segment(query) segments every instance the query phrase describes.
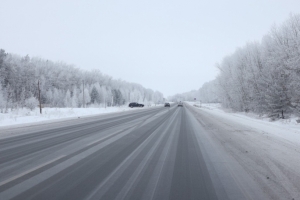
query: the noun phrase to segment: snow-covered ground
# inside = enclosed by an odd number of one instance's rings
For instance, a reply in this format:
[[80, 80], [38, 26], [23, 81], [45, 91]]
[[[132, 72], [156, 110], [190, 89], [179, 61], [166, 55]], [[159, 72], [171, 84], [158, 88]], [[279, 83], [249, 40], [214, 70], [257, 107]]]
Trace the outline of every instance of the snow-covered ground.
[[111, 107], [103, 108], [105, 107], [76, 108], [43, 108], [43, 114], [39, 114], [39, 108], [37, 108], [32, 111], [26, 108], [10, 111], [7, 113], [0, 113], [0, 127], [14, 125], [30, 123], [60, 119], [72, 118], [76, 118], [78, 117], [94, 115], [110, 113], [121, 112], [137, 109], [143, 109], [149, 107], [139, 108], [130, 108], [126, 106], [121, 107]]
[[[284, 199], [288, 200], [295, 199], [300, 199], [300, 162], [298, 158], [300, 157], [300, 124], [296, 123], [294, 118], [287, 120], [270, 121], [266, 118], [261, 118], [254, 114], [248, 113], [237, 113], [222, 109], [219, 104], [204, 104], [195, 106], [193, 102], [189, 102], [186, 106], [196, 118], [202, 126], [196, 131], [203, 142], [203, 146], [214, 156], [207, 157], [215, 164], [214, 168], [218, 174], [227, 175], [224, 171], [217, 169], [220, 164], [225, 167], [234, 178], [237, 184], [248, 198], [246, 199]], [[255, 188], [258, 186], [262, 189], [262, 194], [258, 193]], [[252, 197], [259, 194], [266, 197], [261, 198], [254, 198]], [[225, 187], [230, 186], [229, 182], [224, 182]]]
[[251, 127], [253, 129], [264, 132], [273, 134], [279, 137], [293, 141], [298, 141], [300, 145], [300, 123], [297, 122], [298, 117], [294, 117], [287, 119], [282, 119], [275, 121], [271, 121], [270, 118], [258, 116], [258, 115], [253, 113], [235, 112], [230, 112], [232, 111], [222, 109], [220, 104], [215, 103], [207, 104], [201, 104], [193, 102], [186, 102], [188, 103], [211, 114], [216, 115], [230, 121]]

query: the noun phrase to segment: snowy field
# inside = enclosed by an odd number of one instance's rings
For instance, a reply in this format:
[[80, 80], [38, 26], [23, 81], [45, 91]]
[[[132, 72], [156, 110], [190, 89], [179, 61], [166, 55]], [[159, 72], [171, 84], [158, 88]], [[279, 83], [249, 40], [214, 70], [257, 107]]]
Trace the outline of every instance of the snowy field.
[[78, 118], [78, 117], [95, 115], [120, 112], [124, 112], [129, 110], [142, 109], [148, 108], [149, 107], [139, 108], [130, 108], [126, 106], [121, 107], [111, 107], [103, 108], [105, 107], [96, 108], [98, 107], [82, 108], [43, 108], [43, 112], [42, 116], [39, 112], [39, 108], [37, 108], [32, 111], [26, 108], [11, 111], [8, 113], [0, 113], [0, 127], [14, 125], [22, 124], [39, 122], [44, 121], [54, 121], [58, 119]]
[[296, 139], [300, 145], [300, 123], [297, 122], [298, 117], [293, 117], [289, 119], [280, 119], [276, 121], [271, 121], [270, 118], [259, 116], [253, 113], [235, 112], [229, 111], [231, 110], [226, 110], [222, 109], [220, 104], [216, 103], [206, 104], [201, 104], [193, 102], [186, 102], [195, 107], [211, 114], [239, 124], [247, 126], [258, 131], [260, 131], [273, 134], [279, 137], [293, 141]]

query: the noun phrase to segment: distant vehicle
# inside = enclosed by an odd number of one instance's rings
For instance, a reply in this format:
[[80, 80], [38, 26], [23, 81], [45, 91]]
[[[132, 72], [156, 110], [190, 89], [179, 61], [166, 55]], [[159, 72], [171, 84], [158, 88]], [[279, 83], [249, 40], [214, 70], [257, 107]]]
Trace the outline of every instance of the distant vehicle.
[[164, 107], [170, 107], [170, 103], [166, 103], [165, 102]]
[[178, 107], [183, 107], [183, 103], [181, 102], [179, 102], [178, 105]]
[[144, 104], [140, 104], [136, 102], [133, 102], [129, 104], [129, 107], [133, 108], [134, 107], [144, 107]]

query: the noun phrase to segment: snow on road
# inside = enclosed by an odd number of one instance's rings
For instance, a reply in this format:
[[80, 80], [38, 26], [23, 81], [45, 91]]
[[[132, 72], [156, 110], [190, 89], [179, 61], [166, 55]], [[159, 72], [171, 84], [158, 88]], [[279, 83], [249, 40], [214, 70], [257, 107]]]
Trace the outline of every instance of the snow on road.
[[216, 103], [207, 104], [203, 104], [199, 105], [199, 103], [195, 104], [194, 102], [186, 102], [206, 112], [225, 119], [229, 121], [243, 125], [260, 132], [272, 134], [282, 138], [282, 139], [286, 139], [293, 142], [298, 142], [300, 146], [300, 123], [297, 123], [297, 117], [293, 117], [289, 119], [282, 119], [275, 121], [270, 121], [270, 119], [266, 117], [260, 117], [252, 113], [232, 112], [222, 109], [220, 104]]
[[200, 107], [194, 106], [194, 103], [189, 102], [193, 107], [187, 105], [205, 130], [204, 132], [199, 129], [199, 133], [208, 138], [207, 142], [209, 147], [215, 147], [223, 160], [218, 160], [217, 162], [227, 166], [230, 170], [242, 189], [248, 193], [249, 187], [245, 186], [249, 179], [246, 177], [250, 175], [252, 181], [261, 188], [267, 199], [300, 199], [300, 130], [300, 125], [292, 121], [282, 120], [271, 122], [266, 119], [259, 119], [251, 114], [235, 113], [227, 112], [221, 109], [219, 105], [213, 104], [209, 105], [205, 104]]

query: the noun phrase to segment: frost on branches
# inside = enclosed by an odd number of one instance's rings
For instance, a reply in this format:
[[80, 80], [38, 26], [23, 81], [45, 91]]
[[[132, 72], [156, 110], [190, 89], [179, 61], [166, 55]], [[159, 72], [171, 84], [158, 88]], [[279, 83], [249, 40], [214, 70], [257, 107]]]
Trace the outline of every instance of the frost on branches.
[[173, 96], [172, 99], [192, 100], [196, 97], [204, 103], [215, 102], [221, 102], [223, 107], [232, 109], [236, 111], [254, 112], [260, 114], [267, 114], [272, 118], [286, 118], [293, 114], [300, 116], [300, 15], [291, 15], [289, 19], [280, 26], [272, 28], [269, 34], [264, 36], [261, 43], [255, 42], [247, 44], [241, 48], [239, 48], [231, 55], [225, 57], [221, 63], [216, 65], [219, 70], [219, 74], [216, 79], [203, 85], [199, 90]]
[[141, 85], [120, 80], [115, 80], [111, 77], [103, 74], [99, 71], [95, 70], [90, 72], [80, 70], [70, 65], [60, 62], [54, 62], [37, 58], [30, 58], [28, 55], [24, 57], [12, 54], [8, 54], [4, 50], [0, 49], [0, 112], [5, 113], [10, 109], [14, 109], [26, 107], [33, 109], [38, 105], [37, 101], [38, 97], [38, 80], [40, 84], [41, 98], [42, 107], [68, 107], [72, 108], [94, 106], [102, 107], [111, 106], [120, 106], [129, 102], [135, 101], [146, 104], [162, 102], [163, 98], [162, 93], [145, 88]]

